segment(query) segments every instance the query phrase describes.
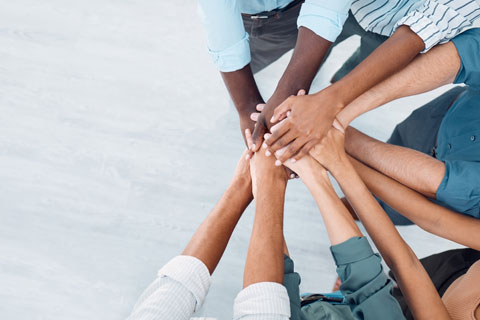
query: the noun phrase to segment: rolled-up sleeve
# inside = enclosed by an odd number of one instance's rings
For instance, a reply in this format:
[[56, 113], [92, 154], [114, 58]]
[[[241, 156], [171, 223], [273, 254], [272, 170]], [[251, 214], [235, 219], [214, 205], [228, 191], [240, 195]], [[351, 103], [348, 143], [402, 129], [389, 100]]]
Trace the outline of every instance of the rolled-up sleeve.
[[464, 83], [470, 86], [480, 88], [480, 28], [473, 28], [455, 37], [452, 41], [456, 47], [456, 48], [461, 59], [461, 66], [454, 83]]
[[263, 282], [259, 283], [253, 284], [243, 289], [236, 297], [234, 305], [234, 319], [251, 320], [286, 320], [290, 319], [290, 306], [289, 297], [286, 288], [281, 284], [270, 282]]
[[326, 0], [306, 0], [301, 9], [297, 23], [298, 27], [305, 27], [311, 30], [321, 37], [331, 42], [334, 42], [343, 29], [343, 26], [348, 16], [348, 12], [351, 6], [352, 0], [340, 0], [336, 1]]
[[242, 17], [236, 1], [220, 0], [198, 0], [198, 11], [206, 31], [208, 48], [214, 62], [220, 71], [225, 72], [229, 72], [239, 70], [249, 63], [251, 59], [249, 44], [249, 39], [244, 27]]
[[392, 284], [383, 271], [380, 255], [374, 253], [366, 238], [364, 237], [354, 237], [340, 244], [331, 247], [331, 251], [337, 266], [337, 272], [342, 282], [340, 289], [350, 307], [355, 319], [385, 319], [386, 314], [391, 319], [404, 319], [401, 309], [398, 303], [391, 293], [392, 288]]
[[437, 200], [447, 204], [450, 207], [455, 210], [472, 216], [476, 218], [480, 218], [480, 162], [476, 162], [460, 160], [445, 160], [445, 175], [437, 191], [436, 196]]
[[199, 259], [189, 256], [177, 256], [168, 262], [163, 268], [159, 270], [157, 279], [145, 290], [138, 300], [128, 320], [161, 320], [166, 319], [189, 320], [193, 313], [197, 311], [201, 306], [208, 292], [210, 286], [211, 280], [210, 274], [206, 266]]
[[397, 26], [406, 25], [422, 39], [425, 44], [425, 48], [423, 52], [426, 52], [439, 43], [443, 43], [447, 42], [460, 33], [466, 28], [472, 26], [473, 22], [480, 18], [480, 8], [479, 3], [475, 0], [426, 0], [424, 5], [413, 11], [403, 18], [398, 21]]

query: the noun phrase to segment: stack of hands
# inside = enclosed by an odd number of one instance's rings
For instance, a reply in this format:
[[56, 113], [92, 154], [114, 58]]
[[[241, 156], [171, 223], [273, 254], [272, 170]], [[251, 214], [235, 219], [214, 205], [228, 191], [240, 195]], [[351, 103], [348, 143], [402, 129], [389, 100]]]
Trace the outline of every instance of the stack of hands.
[[[301, 89], [296, 97], [291, 97], [275, 109], [274, 114], [271, 119], [272, 124], [275, 123], [271, 128], [271, 132], [263, 134], [264, 141], [256, 139], [248, 127], [245, 131], [245, 137], [248, 149], [245, 156], [247, 160], [252, 159], [252, 180], [255, 176], [255, 159], [260, 157], [253, 157], [255, 152], [264, 154], [265, 158], [274, 155], [271, 160], [267, 161], [263, 158], [262, 162], [269, 162], [277, 167], [284, 166], [280, 170], [284, 171], [285, 179], [302, 177], [303, 168], [313, 165], [311, 161], [315, 160], [325, 169], [331, 172], [334, 176], [337, 171], [349, 161], [344, 146], [345, 134], [345, 130], [340, 121], [335, 118], [330, 126], [325, 127], [319, 126], [314, 134], [310, 129], [305, 136], [301, 136], [292, 117], [296, 117], [293, 113], [298, 101], [294, 98], [309, 98], [305, 94], [305, 90]], [[258, 120], [265, 105], [260, 103], [257, 107], [258, 113], [253, 113], [250, 118], [254, 121]], [[261, 148], [256, 148], [259, 140], [261, 143]], [[315, 138], [309, 137], [313, 134]]]

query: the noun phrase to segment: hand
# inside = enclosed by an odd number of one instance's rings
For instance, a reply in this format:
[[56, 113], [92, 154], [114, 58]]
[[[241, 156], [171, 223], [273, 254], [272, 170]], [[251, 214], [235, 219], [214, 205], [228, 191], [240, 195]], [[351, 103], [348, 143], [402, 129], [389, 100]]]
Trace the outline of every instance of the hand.
[[282, 163], [288, 159], [292, 158], [298, 160], [309, 152], [311, 148], [320, 142], [330, 128], [334, 120], [337, 113], [343, 108], [343, 104], [332, 89], [327, 88], [314, 95], [298, 96], [291, 96], [275, 109], [271, 122], [274, 123], [284, 119], [285, 120], [271, 128], [272, 135], [265, 141], [268, 147], [268, 150], [272, 153], [289, 145], [285, 152], [278, 158]]
[[278, 167], [273, 164], [275, 160], [273, 157], [267, 157], [263, 152], [256, 152], [250, 162], [250, 174], [252, 178], [252, 189], [254, 198], [257, 198], [258, 190], [259, 190], [283, 183], [286, 185], [288, 178], [287, 170], [284, 166]]
[[252, 181], [250, 171], [250, 163], [247, 158], [246, 160], [248, 153], [249, 155], [249, 151], [247, 148], [242, 154], [241, 158], [238, 162], [233, 175], [232, 181], [239, 182], [248, 186]]
[[344, 147], [345, 139], [345, 132], [343, 128], [337, 120], [335, 120], [332, 127], [330, 129], [327, 134], [320, 143], [310, 150], [310, 155], [321, 164], [331, 172], [335, 175], [334, 171], [348, 160], [345, 151]]

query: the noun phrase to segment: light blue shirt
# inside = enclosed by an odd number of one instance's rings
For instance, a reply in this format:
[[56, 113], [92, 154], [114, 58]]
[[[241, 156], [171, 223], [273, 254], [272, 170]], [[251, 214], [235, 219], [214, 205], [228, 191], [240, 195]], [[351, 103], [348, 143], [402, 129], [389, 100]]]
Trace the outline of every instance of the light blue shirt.
[[[249, 63], [251, 59], [247, 32], [244, 27], [241, 13], [253, 14], [284, 7], [289, 4], [292, 0], [208, 0], [198, 0], [199, 12], [206, 31], [209, 51], [215, 63], [221, 72], [227, 72], [239, 70]], [[298, 27], [306, 27], [325, 39], [333, 42], [340, 33], [347, 17], [352, 0], [341, 0], [337, 1], [325, 0], [306, 0], [302, 7], [297, 23]]]
[[[341, 32], [350, 9], [358, 22], [365, 30], [384, 35], [389, 36], [401, 25], [407, 25], [425, 42], [425, 52], [437, 44], [447, 42], [468, 27], [480, 17], [480, 7], [478, 2], [474, 0], [304, 0], [297, 22], [297, 27], [306, 27], [330, 42], [334, 42]], [[241, 13], [253, 14], [272, 10], [284, 7], [293, 0], [198, 0], [199, 10], [206, 31], [209, 51], [219, 70], [223, 72], [229, 72], [241, 69], [251, 61], [249, 42], [249, 37], [244, 27]]]

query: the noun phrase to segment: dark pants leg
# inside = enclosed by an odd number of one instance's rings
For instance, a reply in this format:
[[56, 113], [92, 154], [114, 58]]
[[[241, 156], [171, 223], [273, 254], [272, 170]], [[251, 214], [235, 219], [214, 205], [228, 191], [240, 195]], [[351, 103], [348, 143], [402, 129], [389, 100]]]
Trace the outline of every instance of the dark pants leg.
[[256, 73], [280, 58], [284, 54], [295, 47], [298, 35], [297, 22], [301, 6], [299, 5], [280, 13], [275, 17], [271, 17], [267, 19], [252, 19], [248, 16], [243, 16], [243, 20], [246, 32], [249, 33], [251, 57], [251, 64], [252, 72]]
[[[396, 126], [391, 136], [386, 143], [405, 147], [419, 151], [429, 155], [434, 156], [433, 151], [436, 144], [437, 135], [442, 121], [447, 111], [456, 99], [466, 88], [464, 87], [455, 87], [423, 106], [417, 109], [406, 119]], [[382, 201], [380, 199], [379, 202], [391, 219], [396, 225], [408, 225], [413, 224], [410, 220], [404, 217]]]

